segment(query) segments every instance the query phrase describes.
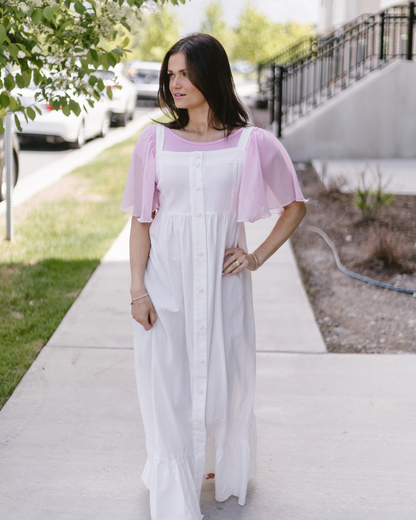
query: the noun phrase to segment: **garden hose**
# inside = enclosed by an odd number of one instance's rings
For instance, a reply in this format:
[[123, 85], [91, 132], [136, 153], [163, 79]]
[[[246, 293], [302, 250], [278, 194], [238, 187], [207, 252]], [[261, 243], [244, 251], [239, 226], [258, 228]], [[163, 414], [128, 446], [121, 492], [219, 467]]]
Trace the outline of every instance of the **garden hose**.
[[330, 239], [324, 231], [317, 227], [309, 225], [306, 226], [307, 229], [316, 233], [322, 237], [331, 249], [333, 253], [335, 260], [337, 266], [340, 271], [349, 276], [358, 280], [378, 286], [384, 288], [413, 295], [416, 298], [416, 294], [415, 290], [402, 288], [388, 284], [360, 275], [349, 270], [344, 267], [341, 262], [335, 245]]

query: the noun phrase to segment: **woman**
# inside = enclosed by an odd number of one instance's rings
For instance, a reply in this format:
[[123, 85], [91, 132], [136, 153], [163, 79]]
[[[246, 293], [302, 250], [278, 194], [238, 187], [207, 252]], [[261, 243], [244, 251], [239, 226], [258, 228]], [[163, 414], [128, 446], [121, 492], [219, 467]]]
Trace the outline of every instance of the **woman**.
[[[280, 142], [268, 132], [248, 125], [248, 115], [236, 95], [227, 56], [221, 44], [210, 35], [194, 34], [181, 40], [172, 47], [163, 61], [160, 78], [159, 104], [173, 119], [169, 124], [149, 125], [142, 133], [134, 150], [121, 209], [133, 214], [130, 245], [132, 313], [134, 331], [135, 363], [140, 404], [145, 429], [148, 458], [142, 477], [150, 492], [151, 520], [198, 520], [202, 518], [199, 501], [203, 476], [215, 477], [215, 498], [220, 502], [235, 494], [240, 505], [245, 505], [247, 481], [256, 474], [256, 432], [253, 406], [255, 383], [255, 338], [250, 271], [255, 271], [289, 238], [305, 214], [304, 201], [292, 163]], [[247, 251], [243, 222], [270, 216], [270, 212], [283, 212], [269, 236], [253, 253]]]

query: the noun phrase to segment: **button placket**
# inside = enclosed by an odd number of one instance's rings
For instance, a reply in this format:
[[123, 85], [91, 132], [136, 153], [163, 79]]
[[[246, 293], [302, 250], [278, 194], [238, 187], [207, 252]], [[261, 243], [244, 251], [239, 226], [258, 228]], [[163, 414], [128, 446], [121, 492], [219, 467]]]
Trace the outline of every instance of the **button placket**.
[[189, 176], [191, 199], [193, 255], [194, 289], [194, 331], [193, 372], [194, 376], [193, 387], [193, 432], [196, 467], [195, 472], [195, 483], [197, 484], [202, 478], [204, 468], [206, 435], [205, 422], [205, 414], [208, 364], [204, 362], [207, 357], [207, 300], [208, 296], [207, 285], [206, 225], [205, 220], [203, 185], [203, 152], [197, 152], [190, 155]]

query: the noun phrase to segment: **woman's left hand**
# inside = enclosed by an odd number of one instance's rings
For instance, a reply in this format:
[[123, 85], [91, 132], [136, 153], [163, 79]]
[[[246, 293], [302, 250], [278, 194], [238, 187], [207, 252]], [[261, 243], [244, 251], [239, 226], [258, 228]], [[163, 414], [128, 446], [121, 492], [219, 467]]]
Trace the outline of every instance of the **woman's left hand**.
[[252, 255], [248, 253], [241, 248], [234, 248], [226, 249], [224, 255], [225, 260], [223, 266], [223, 275], [236, 274], [240, 272], [244, 269], [249, 269], [250, 271], [254, 271], [256, 267], [255, 261]]

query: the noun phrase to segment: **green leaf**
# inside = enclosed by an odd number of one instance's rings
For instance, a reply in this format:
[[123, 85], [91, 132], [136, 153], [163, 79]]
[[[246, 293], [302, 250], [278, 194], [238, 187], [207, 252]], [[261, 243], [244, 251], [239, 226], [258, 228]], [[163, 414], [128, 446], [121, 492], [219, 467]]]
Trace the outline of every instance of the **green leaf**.
[[101, 54], [100, 57], [100, 63], [106, 71], [108, 69], [109, 65], [108, 59], [106, 54]]
[[117, 48], [114, 49], [113, 48], [112, 53], [117, 55], [121, 57], [123, 57], [124, 54], [122, 49], [121, 49], [117, 47]]
[[0, 24], [0, 44], [7, 38], [6, 33], [6, 31], [2, 24], [1, 26]]
[[42, 115], [42, 112], [40, 108], [36, 105], [34, 105], [34, 109], [38, 112], [39, 115]]
[[9, 110], [9, 111], [13, 111], [18, 105], [18, 103], [17, 103], [15, 98], [14, 97], [10, 97]]
[[68, 117], [71, 113], [71, 110], [70, 105], [67, 105], [62, 108], [62, 110], [63, 114]]
[[24, 81], [25, 87], [28, 87], [30, 84], [31, 79], [32, 71], [33, 70], [29, 69], [22, 72], [22, 76]]
[[54, 16], [54, 12], [52, 8], [53, 7], [47, 7], [43, 9], [43, 15], [48, 21], [52, 20], [53, 16]]
[[91, 75], [88, 80], [88, 83], [92, 86], [94, 86], [97, 82], [97, 78], [93, 75]]
[[16, 126], [20, 132], [22, 132], [22, 128], [18, 117], [15, 113], [14, 118]]
[[32, 14], [31, 16], [32, 20], [35, 24], [37, 24], [41, 21], [42, 17], [42, 10], [40, 9], [35, 9]]
[[75, 113], [76, 116], [80, 116], [79, 115], [81, 111], [81, 110], [78, 103], [71, 99], [69, 104], [71, 111]]
[[113, 94], [112, 89], [111, 87], [107, 87], [106, 90], [107, 95], [111, 101], [112, 97], [113, 99]]
[[36, 86], [37, 85], [42, 81], [42, 77], [40, 73], [37, 69], [34, 69], [33, 74], [34, 78], [34, 82]]
[[54, 110], [58, 111], [60, 109], [61, 105], [60, 106], [60, 101], [55, 99], [56, 100], [50, 100], [50, 104], [54, 109]]
[[1, 107], [6, 108], [9, 106], [10, 102], [10, 97], [4, 92], [3, 91], [0, 95], [0, 103]]
[[[60, 32], [61, 31], [65, 30], [67, 26], [73, 23], [73, 21], [74, 20], [70, 19], [66, 21], [59, 27]], [[73, 50], [76, 51], [76, 49]]]
[[88, 53], [89, 56], [91, 61], [98, 62], [99, 62], [98, 56], [97, 52], [93, 49], [90, 49]]
[[4, 83], [6, 90], [12, 91], [15, 86], [15, 82], [14, 78], [12, 74], [8, 74], [4, 79]]
[[17, 59], [17, 55], [19, 51], [18, 47], [14, 44], [10, 44], [8, 47], [8, 50], [13, 59], [15, 60]]
[[128, 45], [130, 41], [128, 37], [126, 36], [123, 41], [121, 45], [122, 48], [123, 46], [123, 48], [127, 46]]
[[103, 91], [105, 87], [105, 86], [102, 79], [98, 79], [97, 84], [97, 88], [101, 91]]
[[120, 23], [130, 32], [131, 32], [131, 28], [129, 24], [123, 20], [121, 20]]
[[16, 73], [15, 79], [16, 83], [19, 88], [23, 88], [25, 87], [25, 83], [22, 75], [18, 73], [17, 75]]
[[115, 66], [117, 64], [117, 60], [115, 56], [111, 53], [108, 53], [107, 56], [108, 64], [111, 66]]
[[29, 118], [33, 121], [35, 119], [36, 115], [35, 111], [31, 107], [27, 107], [26, 111]]
[[0, 134], [4, 134], [3, 118], [2, 120], [0, 117]]
[[82, 3], [78, 1], [76, 1], [74, 7], [76, 12], [81, 15], [86, 11], [86, 9]]

